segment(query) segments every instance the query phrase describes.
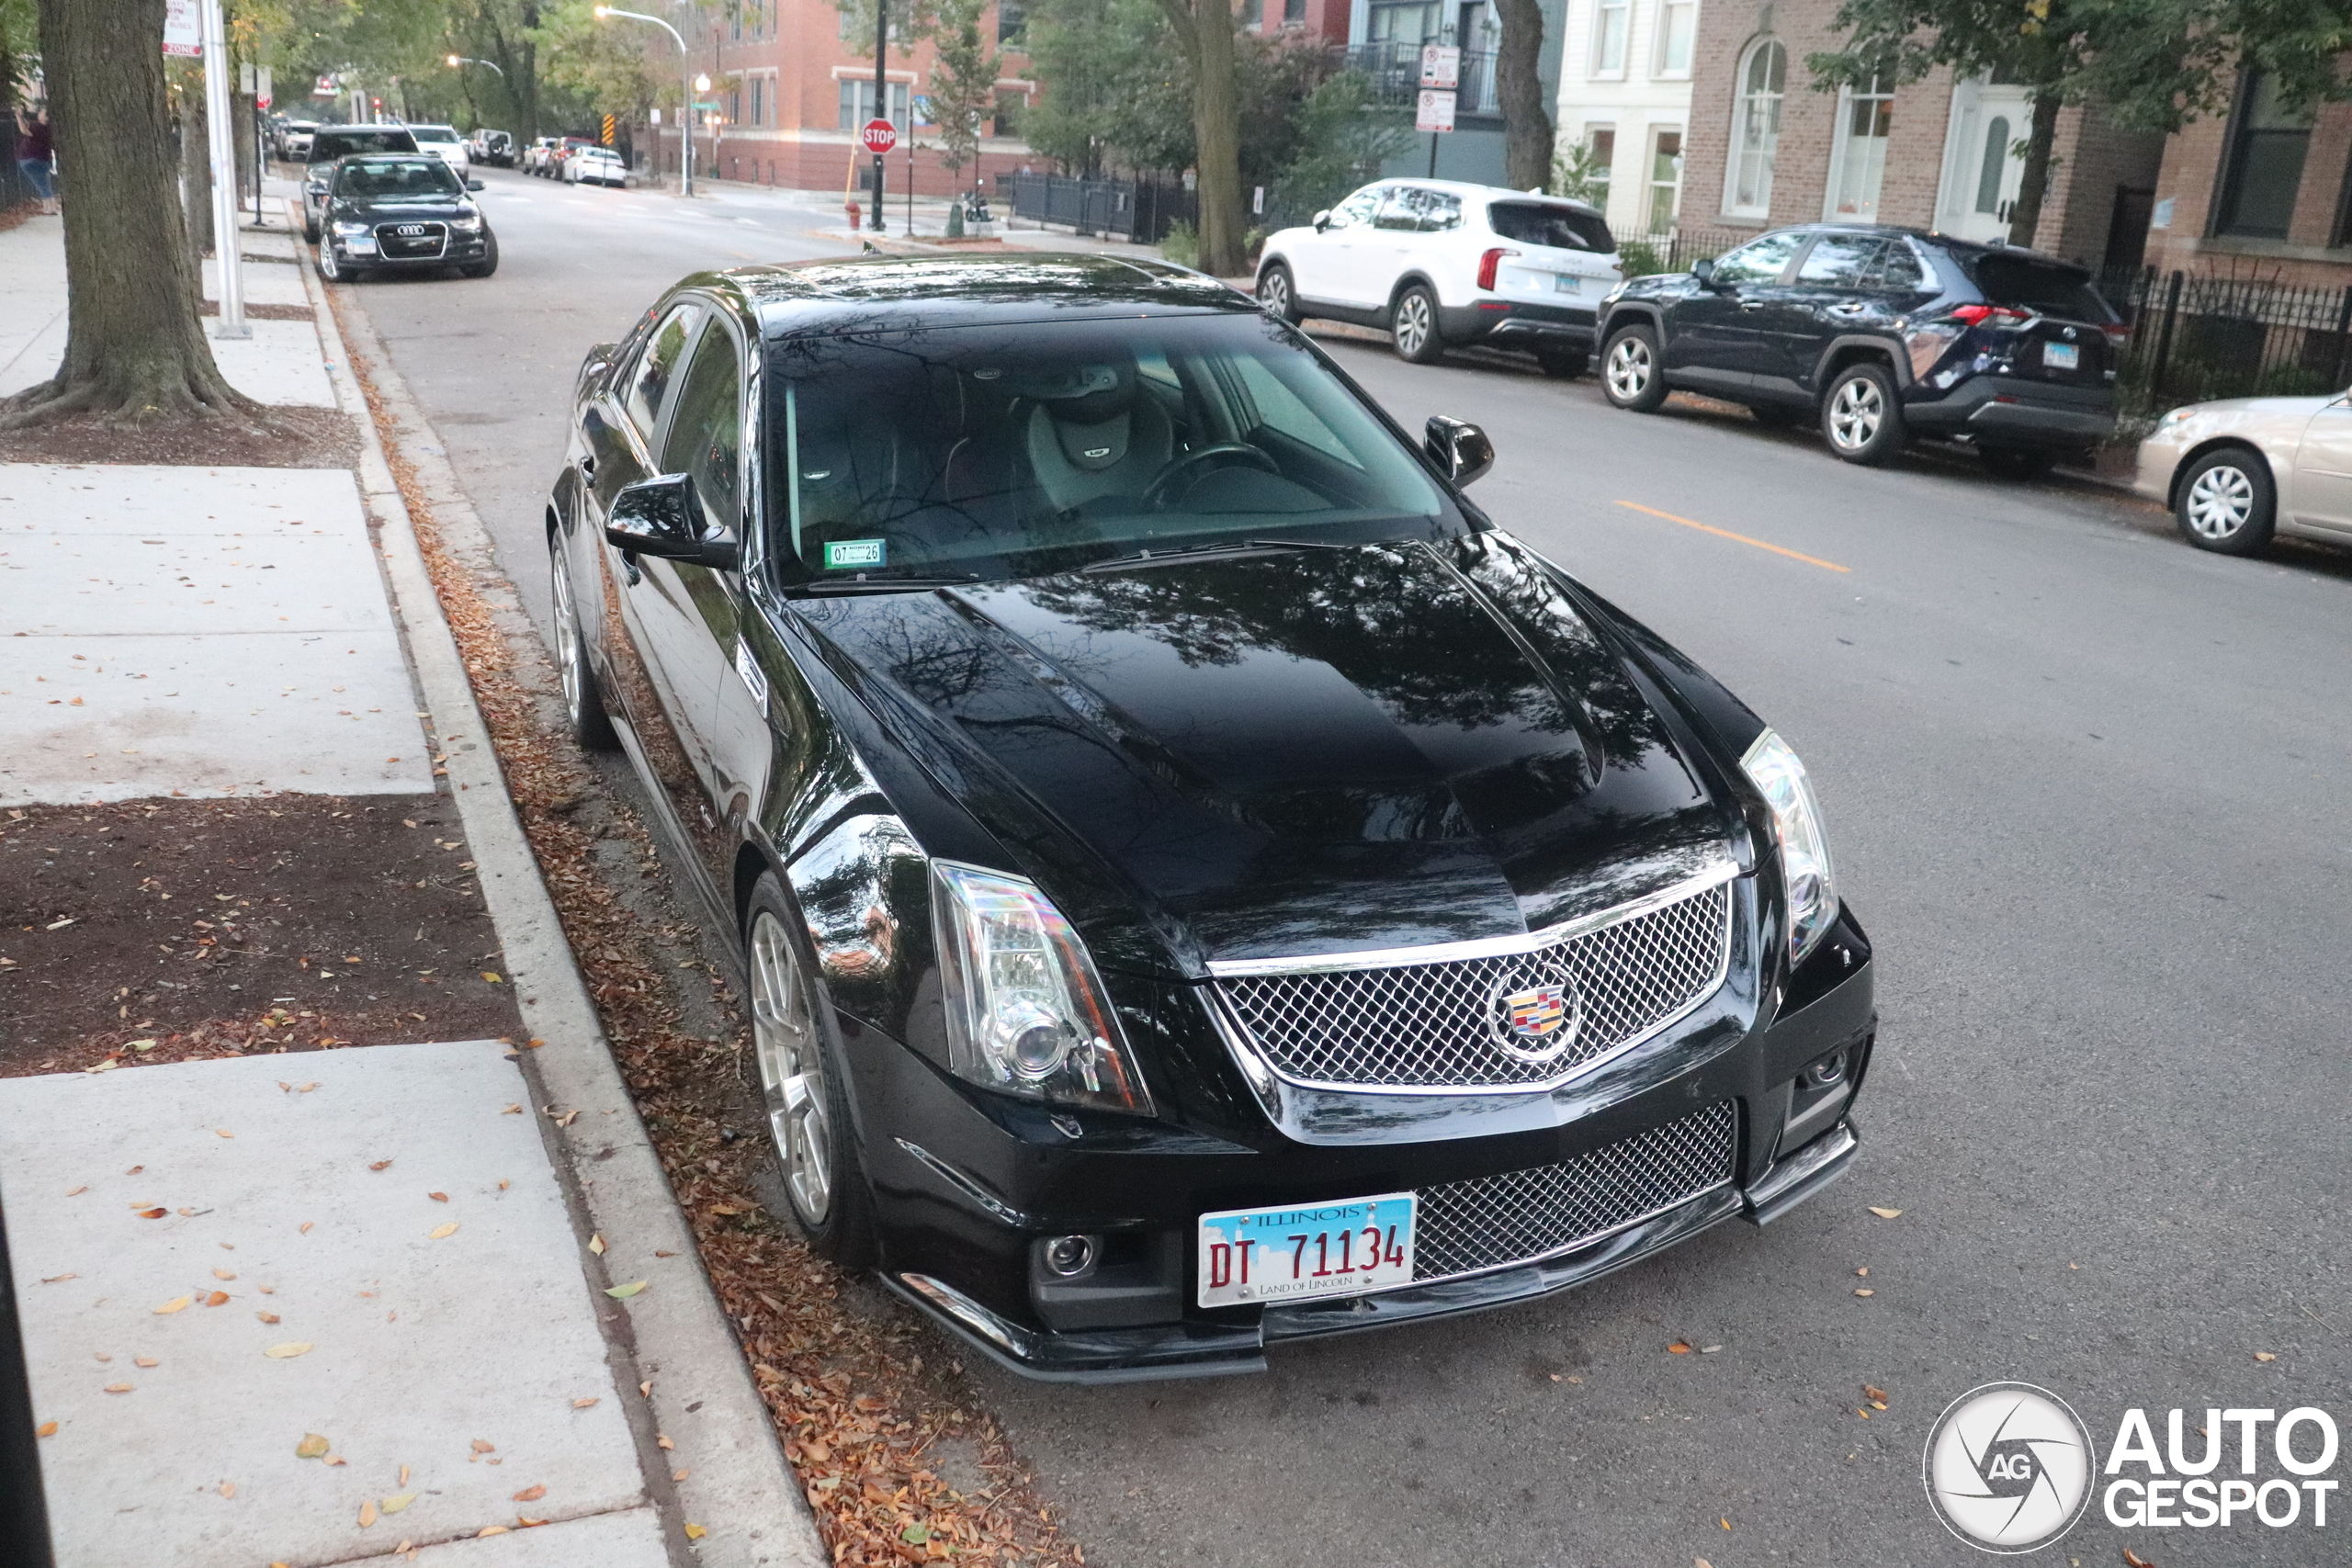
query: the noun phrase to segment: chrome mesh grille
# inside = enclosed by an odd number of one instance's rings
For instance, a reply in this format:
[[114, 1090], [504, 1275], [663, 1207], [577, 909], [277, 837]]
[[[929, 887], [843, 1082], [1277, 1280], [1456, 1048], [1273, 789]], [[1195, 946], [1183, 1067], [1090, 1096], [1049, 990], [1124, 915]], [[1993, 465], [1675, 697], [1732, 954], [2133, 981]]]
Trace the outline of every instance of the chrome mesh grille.
[[1732, 1179], [1737, 1114], [1728, 1099], [1672, 1123], [1613, 1143], [1561, 1164], [1436, 1186], [1419, 1190], [1414, 1269], [1416, 1281], [1440, 1280], [1552, 1255], [1695, 1197]]
[[[1688, 1010], [1713, 989], [1724, 970], [1729, 942], [1730, 885], [1720, 883], [1666, 906], [1528, 953], [1381, 968], [1230, 977], [1216, 983], [1234, 1020], [1275, 1071], [1297, 1082], [1387, 1088], [1502, 1088], [1554, 1082]], [[1569, 987], [1581, 1007], [1581, 1022], [1565, 1053], [1541, 1063], [1516, 1058], [1500, 1044], [1500, 995], [1555, 984]]]

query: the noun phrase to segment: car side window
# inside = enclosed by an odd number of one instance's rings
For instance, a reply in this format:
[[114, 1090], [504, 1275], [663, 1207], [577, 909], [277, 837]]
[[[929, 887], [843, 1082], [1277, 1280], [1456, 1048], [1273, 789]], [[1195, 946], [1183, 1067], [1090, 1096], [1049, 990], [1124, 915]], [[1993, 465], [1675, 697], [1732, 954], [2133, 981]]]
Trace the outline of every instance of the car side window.
[[701, 334], [670, 414], [658, 466], [661, 472], [691, 474], [707, 527], [737, 528], [740, 523], [741, 424], [741, 359], [732, 333], [716, 321]]
[[1800, 286], [1848, 289], [1860, 288], [1886, 242], [1875, 236], [1831, 233], [1817, 238], [1800, 266], [1797, 281]]
[[1448, 193], [1421, 189], [1411, 193], [1416, 199], [1418, 231], [1427, 232], [1444, 231], [1458, 229], [1462, 222], [1462, 206], [1460, 197]]
[[1329, 227], [1335, 229], [1369, 224], [1388, 187], [1374, 186], [1354, 193], [1333, 210]]
[[1917, 254], [1907, 242], [1899, 239], [1889, 242], [1863, 280], [1863, 288], [1896, 293], [1919, 292], [1928, 287], [1926, 273]]
[[1777, 282], [1805, 237], [1802, 232], [1792, 231], [1767, 235], [1724, 254], [1717, 260], [1710, 280], [1718, 285], [1758, 285]]
[[1374, 220], [1374, 227], [1380, 230], [1410, 231], [1419, 229], [1419, 198], [1423, 193], [1411, 187], [1390, 187]]
[[664, 399], [679, 367], [679, 362], [701, 311], [700, 305], [690, 302], [676, 306], [654, 330], [629, 373], [622, 400], [626, 416], [650, 445], [662, 412]]

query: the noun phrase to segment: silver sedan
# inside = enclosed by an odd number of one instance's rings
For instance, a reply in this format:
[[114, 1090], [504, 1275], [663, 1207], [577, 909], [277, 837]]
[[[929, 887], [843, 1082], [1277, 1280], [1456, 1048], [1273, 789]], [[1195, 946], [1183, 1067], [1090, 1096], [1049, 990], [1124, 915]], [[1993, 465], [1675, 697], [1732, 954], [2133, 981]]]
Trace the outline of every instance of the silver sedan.
[[2189, 405], [2167, 412], [2139, 449], [2136, 491], [2172, 508], [2184, 538], [2198, 547], [2234, 555], [2256, 555], [2277, 533], [2352, 545], [2352, 392], [2332, 397], [2279, 397], [2229, 400]]

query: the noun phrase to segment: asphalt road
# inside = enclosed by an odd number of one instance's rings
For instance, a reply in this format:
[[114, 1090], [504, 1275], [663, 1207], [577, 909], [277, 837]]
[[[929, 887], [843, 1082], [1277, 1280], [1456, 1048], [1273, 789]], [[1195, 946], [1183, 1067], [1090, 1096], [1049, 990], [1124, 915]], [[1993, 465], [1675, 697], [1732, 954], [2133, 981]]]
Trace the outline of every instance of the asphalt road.
[[[2152, 507], [2082, 485], [1992, 482], [1964, 458], [1927, 453], [1879, 472], [1840, 466], [1812, 438], [1678, 405], [1649, 418], [1610, 411], [1594, 388], [1492, 367], [1411, 367], [1377, 347], [1334, 343], [1334, 355], [1410, 429], [1441, 411], [1484, 423], [1501, 456], [1475, 495], [1498, 518], [1724, 677], [1805, 757], [1826, 807], [1844, 891], [1877, 942], [1883, 1030], [1859, 1114], [1865, 1147], [1849, 1179], [1766, 1233], [1736, 1224], [1570, 1296], [1481, 1318], [1277, 1350], [1266, 1377], [1079, 1391], [982, 1372], [982, 1384], [1095, 1564], [1883, 1564], [1980, 1562], [1932, 1517], [1921, 1495], [1921, 1443], [1946, 1404], [1987, 1381], [2027, 1380], [2072, 1402], [2104, 1451], [2126, 1407], [2184, 1408], [2352, 1408], [2352, 1292], [2346, 1275], [2346, 892], [2352, 842], [2352, 557], [2291, 545], [2257, 562], [2192, 552]], [[538, 500], [561, 448], [563, 397], [582, 349], [618, 332], [676, 275], [716, 261], [821, 253], [809, 213], [695, 211], [652, 195], [576, 192], [492, 175], [504, 268], [488, 284], [368, 285], [361, 295], [527, 587], [540, 582]], [[2093, 1508], [2052, 1562], [2116, 1562], [2124, 1545], [2163, 1566], [2342, 1562], [2343, 1499], [2328, 1527], [2115, 1529]], [[2284, 1478], [2263, 1435], [2256, 1479]]]

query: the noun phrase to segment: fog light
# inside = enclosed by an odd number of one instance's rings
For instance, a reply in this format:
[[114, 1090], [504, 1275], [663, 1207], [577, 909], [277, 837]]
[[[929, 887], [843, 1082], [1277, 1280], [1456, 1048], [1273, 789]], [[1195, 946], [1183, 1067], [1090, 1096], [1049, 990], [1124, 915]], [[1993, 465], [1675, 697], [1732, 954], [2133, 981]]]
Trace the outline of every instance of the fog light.
[[1042, 1249], [1043, 1261], [1049, 1271], [1061, 1278], [1074, 1278], [1087, 1272], [1093, 1267], [1096, 1258], [1096, 1246], [1093, 1238], [1087, 1235], [1073, 1235], [1051, 1238], [1045, 1243]]
[[1803, 1071], [1801, 1077], [1804, 1087], [1809, 1089], [1827, 1089], [1842, 1082], [1848, 1075], [1849, 1056], [1846, 1051], [1841, 1050], [1808, 1065]]

